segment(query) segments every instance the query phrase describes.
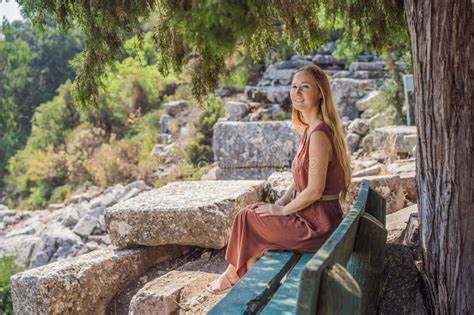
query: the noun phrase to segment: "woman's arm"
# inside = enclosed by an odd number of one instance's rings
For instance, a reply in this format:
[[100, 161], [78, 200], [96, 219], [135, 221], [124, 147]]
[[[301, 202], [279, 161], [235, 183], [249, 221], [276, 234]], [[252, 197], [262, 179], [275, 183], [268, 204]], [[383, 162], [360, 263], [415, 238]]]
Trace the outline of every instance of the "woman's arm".
[[[293, 181], [289, 188], [285, 191], [284, 195], [278, 199], [275, 203], [276, 204], [278, 204], [284, 206], [290, 202], [293, 193], [296, 189], [296, 185], [295, 185], [294, 181]], [[304, 131], [303, 128], [297, 128], [295, 129], [301, 141]]]
[[290, 202], [291, 201], [291, 197], [293, 193], [296, 188], [294, 181], [293, 182], [290, 186], [285, 192], [283, 196], [278, 199], [275, 203], [276, 204], [284, 206]]
[[322, 196], [325, 186], [327, 171], [331, 150], [331, 142], [325, 133], [321, 131], [316, 131], [310, 138], [309, 149], [309, 154], [308, 185], [296, 198], [284, 206], [283, 213], [285, 215], [289, 215], [307, 207]]

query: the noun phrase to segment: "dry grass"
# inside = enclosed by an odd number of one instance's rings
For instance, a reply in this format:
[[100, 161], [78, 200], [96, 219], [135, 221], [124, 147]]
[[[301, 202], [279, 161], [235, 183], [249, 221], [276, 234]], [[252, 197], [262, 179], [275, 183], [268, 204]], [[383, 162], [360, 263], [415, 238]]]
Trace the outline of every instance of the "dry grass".
[[392, 164], [391, 163], [399, 158], [398, 157], [396, 146], [397, 136], [395, 135], [390, 135], [384, 143], [382, 150], [384, 154], [385, 158], [384, 163], [386, 165]]

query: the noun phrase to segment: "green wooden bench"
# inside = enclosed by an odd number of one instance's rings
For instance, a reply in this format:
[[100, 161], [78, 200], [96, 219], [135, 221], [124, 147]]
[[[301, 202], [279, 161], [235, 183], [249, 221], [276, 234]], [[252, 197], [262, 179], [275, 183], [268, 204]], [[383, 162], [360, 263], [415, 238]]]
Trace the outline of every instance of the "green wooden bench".
[[259, 259], [247, 273], [229, 292], [224, 298], [210, 310], [208, 314], [349, 314], [375, 314], [379, 298], [384, 259], [384, 254], [387, 232], [385, 225], [385, 199], [369, 187], [367, 180], [363, 180], [360, 185], [359, 195], [353, 207], [317, 253], [298, 254], [290, 252], [269, 252]]

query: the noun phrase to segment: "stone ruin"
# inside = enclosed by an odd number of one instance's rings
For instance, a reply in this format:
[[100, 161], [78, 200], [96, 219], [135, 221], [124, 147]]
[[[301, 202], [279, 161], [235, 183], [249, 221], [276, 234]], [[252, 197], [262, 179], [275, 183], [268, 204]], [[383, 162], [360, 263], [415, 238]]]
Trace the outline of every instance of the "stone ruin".
[[[128, 314], [146, 314], [157, 313], [164, 314], [204, 312], [215, 304], [219, 299], [205, 291], [205, 284], [217, 277], [216, 270], [208, 272], [202, 266], [191, 268], [172, 267], [165, 272], [150, 275], [150, 270], [180, 258], [198, 248], [221, 249], [226, 245], [234, 216], [239, 209], [255, 202], [273, 200], [281, 196], [291, 181], [291, 174], [283, 172], [274, 172], [267, 181], [259, 180], [207, 180], [171, 183], [159, 189], [146, 190], [133, 197], [106, 207], [104, 214], [105, 228], [112, 244], [81, 255], [65, 258], [15, 274], [11, 279], [11, 284], [14, 308], [17, 314], [109, 314], [118, 300], [128, 297], [122, 304]], [[406, 220], [417, 212], [415, 208], [397, 210], [397, 200], [389, 200], [390, 213], [387, 217], [387, 227], [389, 231], [389, 241], [395, 244], [412, 244], [416, 227], [407, 227]], [[391, 199], [393, 193], [406, 193], [411, 187], [398, 177], [369, 176], [370, 185]], [[404, 270], [411, 270], [404, 279], [414, 279], [411, 291], [419, 293], [417, 269], [412, 270], [408, 260]], [[211, 252], [201, 252], [200, 260], [212, 265], [217, 259]], [[398, 260], [400, 253], [407, 255], [403, 248], [396, 247], [388, 252]], [[386, 295], [387, 304], [393, 303], [400, 294]], [[355, 181], [350, 193], [353, 197], [357, 194], [358, 185]], [[221, 267], [217, 272], [222, 272], [225, 265], [221, 257]], [[418, 307], [414, 301], [410, 307]], [[129, 292], [130, 287], [136, 288]]]
[[[156, 266], [175, 260], [199, 248], [220, 250], [226, 246], [234, 214], [245, 205], [260, 201], [273, 202], [283, 194], [292, 181], [290, 166], [300, 140], [288, 119], [290, 80], [297, 68], [308, 63], [319, 64], [330, 76], [337, 109], [343, 119], [347, 143], [353, 156], [352, 162], [353, 178], [348, 200], [344, 207], [346, 212], [358, 192], [358, 184], [362, 178], [367, 178], [371, 186], [387, 199], [387, 227], [389, 231], [386, 265], [390, 266], [399, 260], [404, 260], [401, 279], [410, 285], [413, 298], [409, 304], [395, 300], [405, 293], [395, 290], [385, 281], [382, 311], [397, 304], [401, 311], [411, 311], [420, 308], [419, 276], [407, 247], [414, 250], [417, 241], [416, 192], [414, 151], [417, 143], [416, 129], [412, 126], [391, 126], [372, 128], [371, 120], [378, 120], [377, 113], [369, 111], [370, 103], [380, 98], [379, 86], [387, 76], [386, 65], [372, 56], [361, 56], [345, 70], [345, 62], [331, 56], [335, 44], [329, 44], [312, 55], [300, 56], [270, 66], [256, 85], [245, 88], [244, 99], [225, 102], [226, 115], [214, 127], [213, 149], [216, 165], [200, 182], [174, 182], [158, 189], [152, 189], [139, 181], [125, 185], [115, 185], [102, 192], [94, 187], [78, 193], [65, 205], [51, 205], [50, 210], [27, 213], [0, 208], [0, 230], [11, 229], [0, 238], [0, 255], [16, 254], [18, 263], [26, 265], [29, 269], [13, 276], [11, 280], [14, 307], [17, 314], [109, 314], [113, 302], [132, 285], [138, 287], [125, 304], [129, 314], [138, 314], [160, 312], [164, 314], [202, 312], [218, 300], [204, 292], [203, 284], [215, 278], [215, 274], [198, 270], [176, 269], [156, 277], [150, 277], [148, 272]], [[188, 109], [187, 101], [179, 100], [165, 104], [165, 113], [160, 120], [160, 135], [152, 154], [166, 158], [174, 148], [169, 122]], [[384, 155], [373, 155], [363, 159], [355, 158], [368, 147], [385, 149]], [[199, 259], [211, 262], [216, 256], [205, 250]], [[385, 277], [392, 279], [394, 267], [387, 267]], [[194, 308], [203, 303], [205, 308]]]

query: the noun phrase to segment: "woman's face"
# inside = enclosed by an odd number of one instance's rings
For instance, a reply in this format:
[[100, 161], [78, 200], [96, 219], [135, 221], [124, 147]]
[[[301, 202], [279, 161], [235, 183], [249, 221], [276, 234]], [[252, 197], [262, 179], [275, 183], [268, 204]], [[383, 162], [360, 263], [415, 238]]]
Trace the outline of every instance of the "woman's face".
[[290, 97], [293, 105], [295, 109], [299, 110], [304, 112], [309, 110], [318, 104], [321, 97], [319, 89], [312, 75], [305, 71], [302, 71], [295, 74], [292, 81], [292, 85], [290, 93]]

